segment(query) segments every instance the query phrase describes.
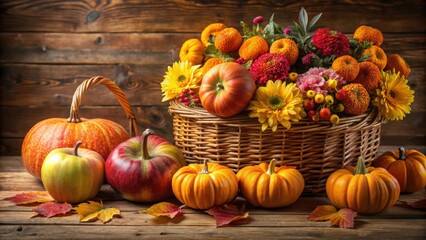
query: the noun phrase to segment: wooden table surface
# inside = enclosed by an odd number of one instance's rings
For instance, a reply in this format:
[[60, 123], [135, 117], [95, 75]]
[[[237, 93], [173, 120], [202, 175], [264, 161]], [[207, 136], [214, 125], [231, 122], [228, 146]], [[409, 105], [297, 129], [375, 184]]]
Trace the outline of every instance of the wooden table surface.
[[[213, 217], [203, 212], [190, 209], [184, 209], [184, 215], [173, 220], [165, 218], [156, 218], [148, 214], [137, 212], [152, 205], [131, 202], [124, 200], [118, 195], [106, 183], [97, 196], [102, 199], [105, 206], [121, 209], [121, 216], [105, 224], [99, 221], [86, 223], [80, 223], [78, 214], [48, 218], [34, 217], [35, 213], [30, 206], [17, 206], [10, 202], [2, 199], [21, 193], [32, 191], [44, 191], [43, 185], [23, 169], [20, 156], [0, 157], [0, 212], [0, 239], [258, 239], [277, 239], [284, 238], [293, 239], [300, 238], [304, 239], [315, 238], [348, 239], [356, 238], [407, 239], [426, 239], [426, 211], [399, 207], [395, 206], [377, 215], [358, 215], [355, 221], [355, 229], [343, 229], [330, 226], [329, 222], [315, 222], [307, 220], [307, 216], [314, 210], [316, 206], [330, 203], [325, 196], [308, 197], [303, 196], [294, 204], [289, 207], [271, 210], [247, 206], [249, 220], [244, 224], [217, 228]], [[426, 190], [412, 194], [402, 194], [399, 200], [410, 202], [426, 198]]]

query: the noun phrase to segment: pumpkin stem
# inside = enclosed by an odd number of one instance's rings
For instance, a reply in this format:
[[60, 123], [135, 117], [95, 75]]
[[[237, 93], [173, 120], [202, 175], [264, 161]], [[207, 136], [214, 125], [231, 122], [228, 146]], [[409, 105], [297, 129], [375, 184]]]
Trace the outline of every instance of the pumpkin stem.
[[208, 168], [208, 164], [207, 159], [204, 159], [203, 165], [203, 169], [198, 173], [201, 174], [207, 174], [209, 173]]
[[266, 173], [270, 175], [274, 174], [275, 173], [276, 159], [272, 159], [269, 164], [268, 169]]
[[402, 160], [406, 160], [406, 151], [404, 147], [399, 147], [399, 159]]
[[141, 147], [142, 147], [141, 151], [142, 155], [142, 159], [146, 160], [151, 158], [148, 152], [147, 142], [148, 136], [153, 134], [154, 133], [153, 130], [149, 129], [147, 129], [143, 132], [142, 137], [142, 142]]
[[361, 156], [358, 159], [358, 160], [355, 170], [354, 175], [359, 174], [364, 174], [364, 175], [368, 173], [364, 160]]
[[74, 154], [75, 156], [79, 156], [78, 153], [78, 149], [79, 147], [82, 143], [82, 141], [77, 141], [77, 143], [75, 145], [74, 150]]

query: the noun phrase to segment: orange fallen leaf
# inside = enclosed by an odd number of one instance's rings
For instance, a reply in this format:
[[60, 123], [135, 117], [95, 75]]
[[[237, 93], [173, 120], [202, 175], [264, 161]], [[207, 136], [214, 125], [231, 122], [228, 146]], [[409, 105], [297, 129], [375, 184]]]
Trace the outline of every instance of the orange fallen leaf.
[[29, 192], [18, 194], [12, 197], [3, 198], [6, 200], [13, 202], [17, 205], [24, 205], [34, 203], [38, 203], [51, 202], [55, 200], [49, 195], [50, 194], [46, 191], [41, 191], [43, 192]]
[[151, 207], [142, 211], [157, 217], [161, 216], [165, 216], [170, 218], [174, 218], [176, 216], [181, 215], [184, 213], [182, 209], [178, 206], [174, 204], [167, 202], [161, 202], [151, 206]]
[[211, 215], [215, 218], [216, 222], [216, 226], [219, 227], [229, 224], [232, 222], [239, 221], [237, 220], [247, 219], [249, 215], [249, 213], [244, 211], [243, 209], [239, 209], [236, 205], [230, 204], [224, 204], [224, 205], [216, 207], [214, 207], [206, 211], [205, 212]]
[[334, 206], [328, 205], [323, 205], [316, 207], [316, 208], [307, 218], [308, 220], [315, 221], [325, 221], [329, 220], [333, 226], [337, 226], [341, 228], [354, 228], [354, 220], [357, 215], [357, 213], [347, 208], [343, 208], [338, 211], [337, 210]]
[[86, 222], [95, 221], [98, 219], [105, 223], [109, 222], [114, 216], [119, 215], [120, 215], [120, 210], [116, 208], [104, 208], [104, 206], [102, 202], [89, 201], [88, 203], [82, 203], [77, 206], [73, 208], [79, 214], [80, 218], [80, 222]]
[[69, 213], [73, 208], [71, 204], [67, 203], [50, 202], [46, 202], [35, 207], [32, 210], [39, 214], [35, 216], [40, 215], [49, 218], [57, 215]]

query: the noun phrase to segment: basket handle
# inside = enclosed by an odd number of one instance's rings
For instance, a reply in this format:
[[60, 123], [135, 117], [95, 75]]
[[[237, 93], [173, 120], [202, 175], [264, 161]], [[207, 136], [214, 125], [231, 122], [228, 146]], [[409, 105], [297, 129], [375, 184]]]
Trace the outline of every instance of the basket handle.
[[135, 116], [127, 99], [123, 91], [110, 79], [101, 76], [97, 76], [89, 79], [84, 80], [77, 88], [74, 93], [71, 105], [70, 112], [70, 117], [66, 120], [69, 122], [76, 123], [81, 122], [81, 118], [79, 116], [79, 107], [84, 95], [89, 88], [97, 85], [102, 84], [108, 88], [114, 95], [122, 107], [126, 114], [129, 120], [130, 132], [130, 136], [136, 136], [138, 133], [137, 124]]

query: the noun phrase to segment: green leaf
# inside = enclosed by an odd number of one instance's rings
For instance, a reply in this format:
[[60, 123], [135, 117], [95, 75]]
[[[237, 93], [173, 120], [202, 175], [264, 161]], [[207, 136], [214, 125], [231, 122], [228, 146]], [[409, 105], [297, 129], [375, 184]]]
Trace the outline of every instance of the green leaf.
[[308, 15], [305, 9], [302, 7], [299, 13], [299, 22], [301, 25], [304, 32], [302, 33], [306, 33], [307, 31], [308, 19]]
[[322, 15], [322, 13], [318, 14], [312, 18], [308, 25], [308, 26], [307, 30], [310, 31], [311, 31], [311, 30], [314, 26], [318, 20], [319, 20]]

